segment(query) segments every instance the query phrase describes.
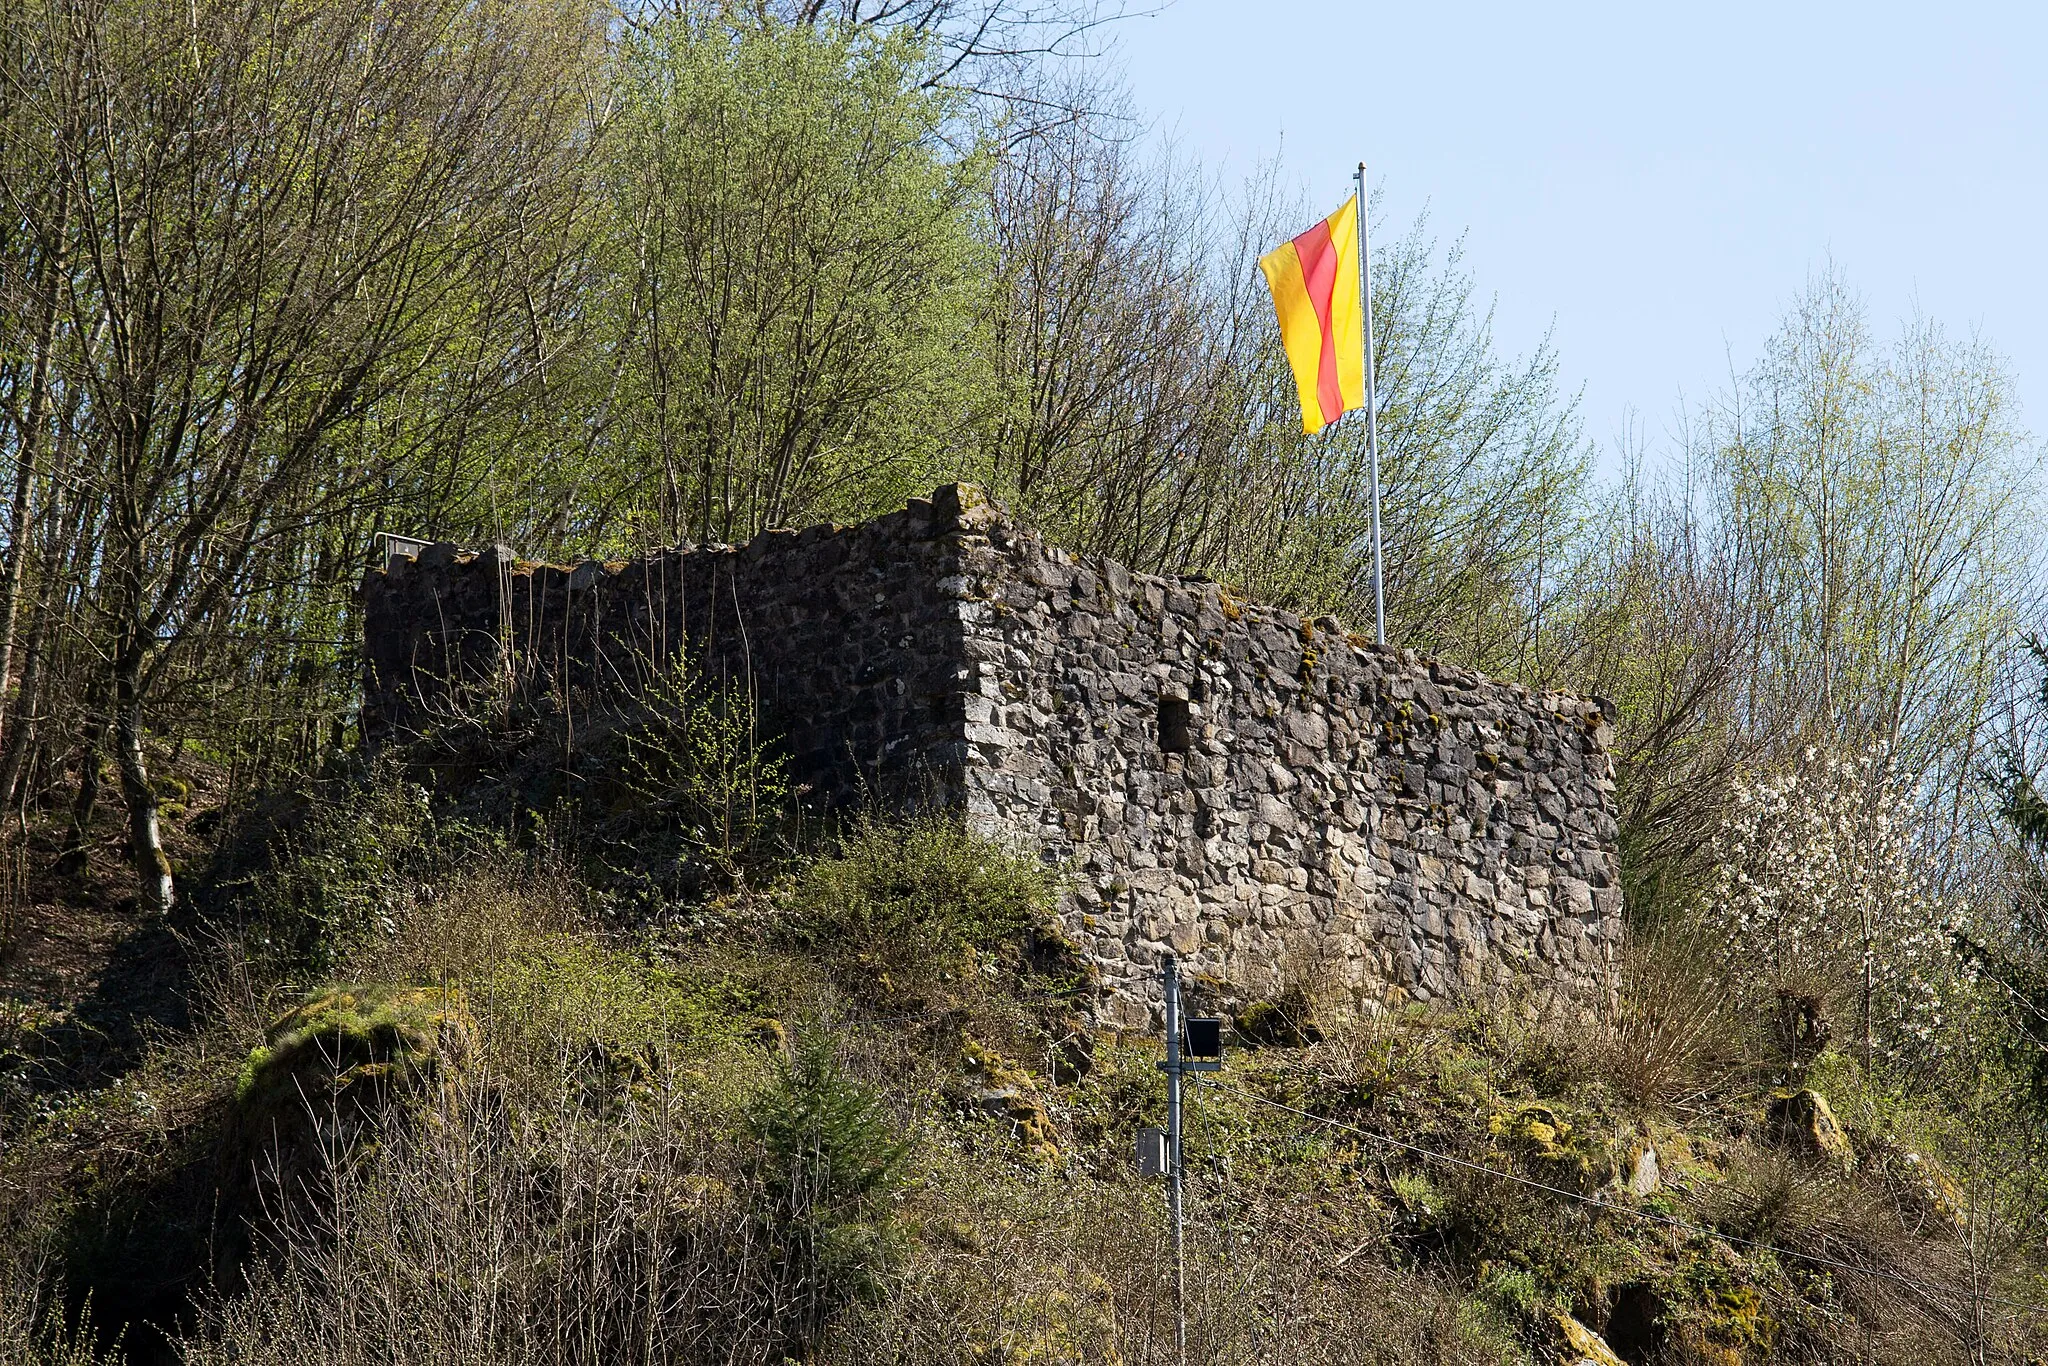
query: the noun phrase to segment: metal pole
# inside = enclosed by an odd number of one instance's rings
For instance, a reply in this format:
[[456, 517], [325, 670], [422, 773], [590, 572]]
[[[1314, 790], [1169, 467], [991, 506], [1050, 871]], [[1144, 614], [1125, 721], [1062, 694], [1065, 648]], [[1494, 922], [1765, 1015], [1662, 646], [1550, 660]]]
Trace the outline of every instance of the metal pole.
[[1165, 1015], [1168, 1091], [1168, 1140], [1171, 1166], [1169, 1192], [1170, 1214], [1173, 1230], [1177, 1359], [1182, 1366], [1186, 1363], [1184, 1248], [1182, 1204], [1182, 1071], [1179, 986], [1176, 957], [1169, 953], [1164, 960]]
[[1371, 476], [1371, 522], [1376, 643], [1386, 645], [1384, 612], [1379, 463], [1377, 444], [1376, 395], [1367, 200], [1366, 165], [1360, 161], [1356, 171], [1358, 262], [1361, 294], [1364, 372]]

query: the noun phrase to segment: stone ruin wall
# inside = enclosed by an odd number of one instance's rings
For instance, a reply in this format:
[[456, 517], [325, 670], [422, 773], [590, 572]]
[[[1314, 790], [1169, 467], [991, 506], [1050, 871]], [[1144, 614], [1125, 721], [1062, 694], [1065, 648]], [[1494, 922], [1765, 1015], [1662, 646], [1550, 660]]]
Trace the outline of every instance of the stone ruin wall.
[[837, 807], [867, 801], [957, 803], [966, 748], [959, 734], [958, 604], [947, 585], [958, 550], [934, 532], [930, 503], [922, 499], [905, 511], [855, 527], [768, 532], [745, 545], [664, 550], [632, 561], [559, 566], [519, 561], [501, 546], [473, 554], [444, 542], [365, 576], [364, 734], [373, 742], [427, 730], [452, 709], [488, 703], [510, 689], [585, 713], [600, 694], [635, 693], [654, 669], [687, 645], [699, 677], [751, 691], [767, 724], [789, 741], [792, 775], [816, 806]]
[[1067, 928], [1102, 967], [1113, 1010], [1136, 1012], [1157, 998], [1156, 967], [1166, 951], [1241, 995], [1273, 992], [1295, 976], [1319, 976], [1379, 1002], [1516, 997], [1540, 1009], [1607, 990], [1621, 921], [1607, 716], [1600, 703], [1562, 694], [1538, 694], [1346, 633], [1339, 623], [1246, 603], [1215, 582], [1132, 574], [1118, 564], [1072, 556], [993, 518], [964, 552], [966, 650], [976, 683], [967, 700], [967, 809], [977, 821], [1027, 837], [1071, 872]]
[[1272, 993], [1302, 975], [1382, 1004], [1484, 995], [1547, 1010], [1608, 991], [1621, 921], [1606, 713], [1594, 700], [1524, 689], [1346, 634], [1338, 623], [1243, 602], [1217, 583], [1146, 575], [1049, 547], [961, 485], [859, 527], [769, 533], [744, 546], [663, 552], [628, 563], [565, 568], [517, 563], [501, 550], [468, 557], [445, 545], [366, 579], [365, 728], [373, 739], [426, 725], [453, 680], [510, 676], [517, 687], [564, 690], [633, 686], [649, 660], [688, 643], [710, 675], [749, 681], [769, 722], [788, 736], [795, 775], [820, 803], [938, 804], [961, 810], [982, 830], [1020, 839], [1066, 870], [1065, 930], [1102, 969], [1104, 1022], [1142, 1028], [1158, 1008], [1157, 965], [1172, 950], [1226, 1002]]

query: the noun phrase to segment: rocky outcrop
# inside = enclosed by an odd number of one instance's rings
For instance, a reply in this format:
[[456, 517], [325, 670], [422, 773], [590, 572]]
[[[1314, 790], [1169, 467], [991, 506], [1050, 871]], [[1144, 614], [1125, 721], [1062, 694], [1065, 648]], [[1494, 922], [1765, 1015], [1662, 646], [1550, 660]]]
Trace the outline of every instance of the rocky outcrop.
[[1661, 1161], [1655, 1146], [1647, 1142], [1639, 1142], [1629, 1146], [1620, 1168], [1623, 1175], [1622, 1187], [1631, 1197], [1644, 1199], [1657, 1193], [1662, 1187]]
[[472, 1053], [477, 1027], [459, 988], [382, 986], [322, 988], [276, 1019], [240, 1068], [221, 1151], [222, 1187], [229, 1208], [252, 1217], [300, 1204], [334, 1159], [379, 1142], [393, 1113], [430, 1113], [447, 1102], [451, 1071]]
[[962, 1109], [972, 1109], [1005, 1123], [1026, 1152], [1035, 1158], [1051, 1159], [1059, 1157], [1058, 1134], [1029, 1074], [1023, 1068], [971, 1038], [962, 1039], [961, 1066], [974, 1083], [974, 1089], [963, 1100]]

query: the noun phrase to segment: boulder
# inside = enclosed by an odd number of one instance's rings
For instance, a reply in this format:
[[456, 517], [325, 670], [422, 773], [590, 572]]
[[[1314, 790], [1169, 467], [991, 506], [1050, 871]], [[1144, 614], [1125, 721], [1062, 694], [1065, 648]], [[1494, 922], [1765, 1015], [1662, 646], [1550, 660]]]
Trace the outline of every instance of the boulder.
[[1008, 1122], [1013, 1134], [1032, 1157], [1044, 1159], [1056, 1158], [1059, 1154], [1056, 1128], [1040, 1100], [1012, 1090], [981, 1092], [975, 1099], [980, 1110]]
[[247, 1217], [280, 1212], [319, 1188], [325, 1166], [373, 1149], [396, 1114], [433, 1112], [449, 1104], [447, 1078], [472, 1051], [477, 1028], [463, 993], [457, 988], [370, 985], [320, 988], [272, 1022], [239, 1071], [220, 1155], [225, 1204]]
[[1795, 1091], [1781, 1091], [1773, 1095], [1766, 1112], [1765, 1133], [1771, 1143], [1796, 1152], [1809, 1161], [1834, 1164], [1846, 1171], [1856, 1163], [1854, 1149], [1824, 1097], [1809, 1088]]
[[460, 988], [371, 986], [321, 988], [270, 1024], [263, 1044], [251, 1050], [238, 1075], [235, 1093], [237, 1108], [247, 1116], [273, 1110], [281, 1103], [347, 1097], [359, 1107], [378, 1097], [414, 1089], [437, 1072], [441, 1064], [467, 1056], [476, 1028]]
[[790, 1048], [788, 1032], [781, 1020], [771, 1017], [761, 1017], [750, 1022], [745, 1029], [746, 1037], [772, 1055], [787, 1056]]
[[584, 1047], [580, 1060], [583, 1104], [595, 1113], [614, 1113], [624, 1106], [649, 1104], [656, 1098], [654, 1055], [651, 1050], [626, 1049], [594, 1038]]
[[1661, 1167], [1658, 1152], [1654, 1145], [1644, 1142], [1636, 1144], [1623, 1165], [1626, 1175], [1622, 1185], [1633, 1198], [1642, 1199], [1654, 1194], [1661, 1188]]
[[1489, 1121], [1489, 1130], [1527, 1163], [1533, 1175], [1548, 1184], [1577, 1193], [1591, 1194], [1616, 1179], [1615, 1155], [1548, 1105], [1528, 1104], [1511, 1111], [1496, 1112]]
[[1233, 1019], [1234, 1031], [1239, 1039], [1250, 1045], [1292, 1048], [1305, 1047], [1321, 1041], [1324, 1035], [1315, 1017], [1313, 1006], [1303, 993], [1291, 991], [1283, 994], [1280, 999], [1255, 1001], [1244, 1007]]
[[982, 1084], [971, 1100], [976, 1109], [1007, 1122], [1015, 1136], [1033, 1157], [1048, 1159], [1058, 1156], [1057, 1131], [1042, 1102], [1032, 1094], [1033, 1080], [1027, 1070], [969, 1036], [962, 1035], [961, 1068]]
[[1554, 1335], [1555, 1359], [1559, 1366], [1628, 1366], [1610, 1347], [1602, 1337], [1570, 1315], [1554, 1311], [1548, 1316]]
[[1964, 1193], [1934, 1159], [1887, 1137], [1872, 1140], [1865, 1155], [1866, 1169], [1874, 1166], [1903, 1216], [1912, 1221], [1916, 1232], [1942, 1226], [1961, 1231], [1967, 1224]]

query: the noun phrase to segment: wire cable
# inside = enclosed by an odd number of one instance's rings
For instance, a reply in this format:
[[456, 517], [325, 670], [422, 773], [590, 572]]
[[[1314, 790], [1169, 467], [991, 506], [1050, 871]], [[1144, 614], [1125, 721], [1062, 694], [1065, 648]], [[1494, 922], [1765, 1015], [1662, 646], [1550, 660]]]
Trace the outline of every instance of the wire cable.
[[[1518, 1184], [1565, 1200], [1693, 1234], [1819, 1266], [1892, 1282], [1939, 1301], [1953, 1298], [1953, 1290], [1898, 1273], [1732, 1235], [1709, 1226], [1586, 1195], [1505, 1170], [1427, 1148], [1295, 1107], [1221, 1080], [1212, 1074], [1189, 1078], [1197, 1088], [1214, 1088], [1303, 1119], [1440, 1163]], [[838, 1018], [840, 1024], [887, 1024], [936, 1023], [939, 1017], [927, 1011], [885, 1016], [850, 1015]], [[2048, 1315], [2048, 1305], [1979, 1293], [1979, 1302], [2036, 1315]]]

